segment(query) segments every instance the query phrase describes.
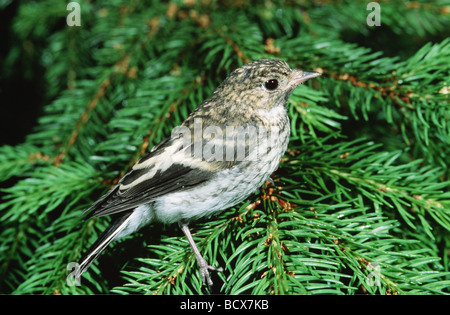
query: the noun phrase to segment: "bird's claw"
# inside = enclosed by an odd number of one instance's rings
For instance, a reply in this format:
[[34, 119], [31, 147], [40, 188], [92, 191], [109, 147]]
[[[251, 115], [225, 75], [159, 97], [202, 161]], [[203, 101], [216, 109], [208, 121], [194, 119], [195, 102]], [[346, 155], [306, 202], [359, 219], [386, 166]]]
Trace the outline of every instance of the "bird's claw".
[[211, 290], [213, 283], [210, 276], [209, 271], [222, 272], [223, 270], [223, 268], [219, 267], [217, 268], [209, 265], [206, 260], [202, 257], [198, 262], [199, 262], [200, 269], [202, 280], [203, 283], [208, 285], [208, 288]]

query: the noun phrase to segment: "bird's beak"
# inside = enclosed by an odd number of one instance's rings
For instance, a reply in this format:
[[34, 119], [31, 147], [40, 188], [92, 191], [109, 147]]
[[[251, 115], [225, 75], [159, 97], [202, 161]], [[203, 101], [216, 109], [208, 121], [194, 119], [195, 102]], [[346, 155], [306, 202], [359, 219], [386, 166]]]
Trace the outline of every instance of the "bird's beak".
[[303, 83], [308, 80], [316, 77], [321, 75], [320, 73], [314, 72], [307, 72], [295, 69], [292, 72], [290, 82], [290, 84], [288, 84], [292, 87], [295, 87]]

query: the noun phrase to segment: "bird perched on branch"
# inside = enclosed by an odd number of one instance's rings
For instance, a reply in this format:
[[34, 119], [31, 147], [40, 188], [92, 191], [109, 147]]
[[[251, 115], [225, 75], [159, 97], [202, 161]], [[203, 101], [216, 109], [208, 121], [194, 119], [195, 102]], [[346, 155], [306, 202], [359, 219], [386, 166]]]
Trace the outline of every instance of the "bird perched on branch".
[[197, 248], [189, 231], [188, 224], [202, 217], [209, 217], [235, 205], [242, 201], [261, 186], [277, 168], [280, 160], [288, 145], [290, 126], [286, 108], [286, 103], [291, 92], [300, 84], [311, 78], [317, 77], [319, 73], [291, 69], [286, 62], [272, 59], [262, 59], [244, 65], [233, 72], [216, 88], [211, 97], [198, 106], [180, 127], [175, 128], [170, 136], [157, 145], [146, 155], [136, 163], [120, 182], [84, 212], [90, 212], [90, 217], [113, 216], [112, 222], [81, 260], [76, 273], [80, 276], [108, 245], [112, 241], [135, 232], [143, 226], [153, 222], [158, 222], [166, 224], [177, 223], [185, 234], [198, 261], [203, 282], [212, 285], [209, 271], [221, 271], [221, 269], [209, 265]]

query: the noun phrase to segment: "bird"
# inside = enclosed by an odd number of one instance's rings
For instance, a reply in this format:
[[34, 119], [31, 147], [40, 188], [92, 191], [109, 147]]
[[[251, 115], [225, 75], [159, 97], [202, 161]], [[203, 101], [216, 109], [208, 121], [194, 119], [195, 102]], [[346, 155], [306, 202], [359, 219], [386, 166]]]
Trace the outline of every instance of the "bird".
[[260, 59], [245, 64], [230, 73], [222, 83], [215, 89], [210, 97], [202, 102], [186, 119], [181, 125], [173, 129], [170, 135], [156, 145], [146, 154], [122, 177], [118, 183], [82, 213], [88, 213], [87, 218], [95, 217], [112, 216], [111, 223], [79, 261], [76, 273], [79, 277], [107, 247], [111, 242], [128, 235], [151, 223], [172, 224], [177, 223], [187, 239], [198, 263], [203, 284], [212, 287], [210, 271], [221, 272], [223, 268], [210, 266], [198, 249], [191, 235], [189, 225], [199, 219], [208, 218], [240, 203], [264, 184], [276, 170], [288, 145], [290, 133], [290, 124], [286, 105], [291, 92], [299, 85], [321, 74], [314, 72], [308, 72], [290, 67], [286, 61], [275, 59]]

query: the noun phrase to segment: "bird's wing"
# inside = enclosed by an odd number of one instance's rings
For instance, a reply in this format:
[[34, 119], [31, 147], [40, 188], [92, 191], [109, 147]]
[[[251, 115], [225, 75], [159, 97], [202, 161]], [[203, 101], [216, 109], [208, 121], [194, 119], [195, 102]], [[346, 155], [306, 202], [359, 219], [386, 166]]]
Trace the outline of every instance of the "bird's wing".
[[[229, 168], [240, 162], [237, 161], [206, 160], [202, 157], [193, 159], [192, 155], [196, 142], [186, 144], [182, 137], [167, 138], [136, 163], [131, 170], [123, 177], [119, 183], [97, 201], [89, 208], [85, 212], [91, 211], [90, 216], [102, 216], [109, 215], [133, 209], [141, 205], [149, 203], [157, 197], [170, 193], [187, 190], [208, 180], [220, 169]], [[211, 147], [211, 143], [202, 139], [200, 140], [202, 148], [206, 148]]]

